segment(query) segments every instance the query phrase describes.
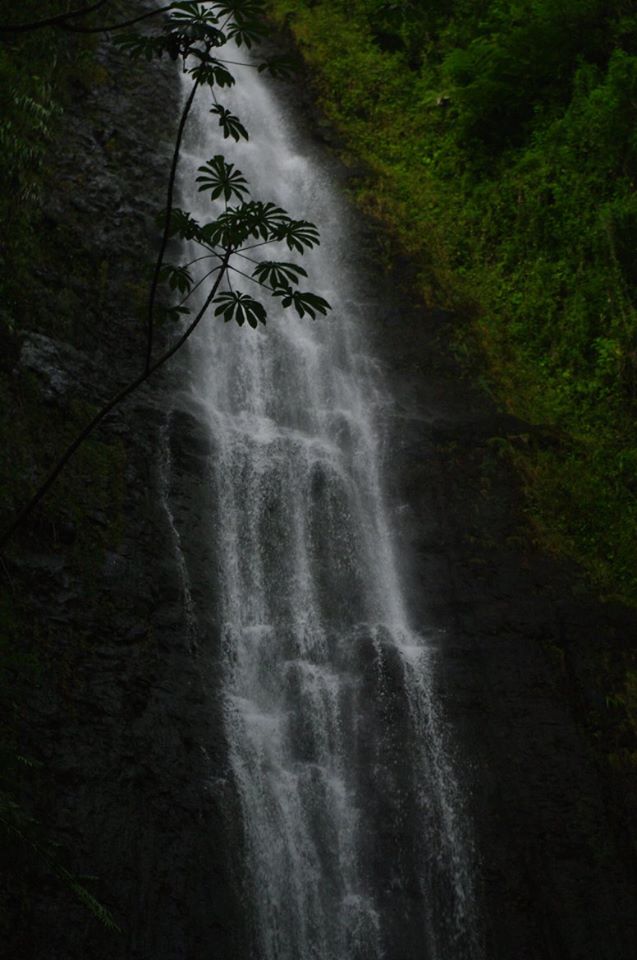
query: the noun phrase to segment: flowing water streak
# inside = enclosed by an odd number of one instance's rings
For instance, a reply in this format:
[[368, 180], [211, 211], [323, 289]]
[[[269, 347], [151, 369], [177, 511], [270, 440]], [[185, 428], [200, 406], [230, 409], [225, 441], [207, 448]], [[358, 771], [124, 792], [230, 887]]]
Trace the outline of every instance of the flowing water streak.
[[[246, 174], [256, 199], [273, 200], [294, 215], [318, 222], [322, 237], [321, 250], [306, 259], [312, 278], [308, 285], [336, 306], [330, 317], [312, 322], [271, 308], [267, 329], [255, 332], [208, 319], [192, 350], [193, 400], [209, 423], [214, 447], [211, 496], [217, 564], [211, 575], [225, 657], [225, 712], [232, 767], [240, 795], [246, 842], [246, 882], [253, 912], [253, 960], [404, 960], [405, 956], [442, 960], [476, 960], [478, 953], [468, 842], [441, 725], [432, 700], [430, 649], [408, 622], [382, 489], [378, 415], [388, 401], [375, 364], [365, 353], [364, 327], [373, 320], [372, 296], [355, 278], [351, 237], [327, 175], [289, 129], [270, 87], [256, 72], [244, 70], [235, 92], [223, 98], [249, 127], [251, 142], [236, 148], [220, 141], [219, 129], [202, 97], [195, 120], [198, 142], [190, 144], [190, 167], [221, 151]], [[196, 217], [209, 218], [209, 202], [201, 195], [186, 203]], [[233, 287], [258, 295], [250, 281], [234, 276]]]
[[183, 605], [191, 650], [196, 646], [196, 616], [189, 573], [183, 549], [181, 536], [172, 508], [170, 492], [170, 480], [173, 469], [172, 459], [169, 440], [171, 416], [169, 412], [159, 431], [158, 437], [160, 457], [159, 468], [159, 492], [161, 504], [165, 514], [172, 541], [177, 563], [178, 576], [181, 587]]

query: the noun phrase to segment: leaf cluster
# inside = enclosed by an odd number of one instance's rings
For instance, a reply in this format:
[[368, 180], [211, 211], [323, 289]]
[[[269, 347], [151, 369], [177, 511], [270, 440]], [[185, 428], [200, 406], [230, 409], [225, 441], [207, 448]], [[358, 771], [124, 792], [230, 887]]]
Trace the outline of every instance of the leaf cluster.
[[[302, 255], [320, 242], [316, 225], [304, 219], [294, 219], [275, 203], [252, 199], [247, 180], [239, 170], [220, 153], [198, 168], [197, 184], [199, 192], [208, 194], [212, 205], [220, 201], [224, 207], [213, 219], [200, 224], [189, 212], [175, 208], [165, 210], [166, 237], [176, 237], [202, 248], [205, 253], [200, 259], [216, 263], [209, 272], [233, 270], [246, 276], [231, 260], [246, 250], [271, 244], [285, 244], [289, 250]], [[159, 59], [165, 55], [182, 60], [184, 70], [198, 86], [224, 89], [236, 83], [229, 61], [219, 56], [219, 49], [230, 42], [250, 49], [265, 36], [264, 6], [261, 0], [230, 0], [208, 4], [189, 2], [173, 4], [160, 31], [125, 34], [116, 40], [121, 49], [133, 58]], [[294, 308], [300, 317], [326, 315], [329, 303], [317, 294], [295, 290], [299, 277], [308, 275], [297, 264], [253, 261], [256, 266], [249, 279], [270, 293], [285, 308]], [[266, 321], [266, 309], [250, 295], [230, 289], [216, 295], [215, 315], [255, 328]], [[184, 305], [198, 285], [186, 266], [162, 264], [157, 279], [183, 298], [181, 303], [164, 308], [164, 317], [179, 319], [189, 310]], [[241, 120], [215, 97], [209, 113], [217, 117], [224, 139], [248, 140], [248, 132]], [[276, 76], [286, 75], [291, 67], [290, 58], [278, 57], [253, 65]]]
[[[259, 0], [223, 0], [211, 3], [184, 2], [172, 4], [159, 31], [123, 34], [115, 41], [130, 57], [151, 59], [166, 56], [183, 61], [183, 68], [195, 85], [212, 88], [214, 100], [209, 112], [217, 117], [224, 139], [247, 140], [250, 135], [240, 118], [216, 99], [214, 88], [229, 88], [236, 82], [228, 61], [220, 56], [219, 49], [229, 43], [250, 49], [266, 35], [263, 3]], [[196, 259], [216, 262], [210, 272], [233, 270], [245, 276], [231, 261], [247, 248], [284, 243], [289, 250], [301, 255], [319, 243], [318, 229], [310, 221], [294, 219], [276, 204], [252, 199], [246, 177], [219, 153], [198, 168], [197, 184], [199, 192], [208, 194], [211, 203], [222, 202], [223, 208], [211, 221], [200, 223], [187, 211], [170, 207], [164, 214], [166, 237], [174, 237], [198, 246], [208, 255]], [[300, 317], [326, 314], [330, 304], [317, 294], [295, 290], [299, 277], [308, 275], [296, 264], [254, 261], [257, 265], [249, 278], [279, 300], [284, 308], [293, 307]], [[215, 315], [254, 327], [266, 323], [267, 311], [258, 301], [246, 294], [230, 290], [217, 294]], [[178, 320], [188, 312], [185, 303], [197, 287], [187, 266], [161, 263], [157, 280], [182, 297], [182, 302], [163, 308], [163, 317]], [[275, 57], [252, 65], [277, 77], [287, 75], [293, 64], [288, 57]]]
[[[209, 3], [185, 2], [172, 4], [165, 16], [163, 26], [150, 32], [133, 31], [116, 36], [114, 41], [126, 54], [135, 59], [160, 59], [166, 55], [175, 60], [181, 59], [185, 69], [197, 82], [210, 87], [228, 87], [235, 83], [234, 77], [222, 60], [214, 56], [213, 51], [233, 42], [237, 47], [250, 49], [264, 39], [268, 33], [262, 0], [236, 0], [236, 2], [215, 2]], [[282, 78], [289, 76], [295, 68], [295, 60], [285, 55], [267, 58], [256, 66], [259, 71], [268, 71], [273, 77]]]
[[[225, 254], [236, 255], [246, 260], [243, 250], [283, 243], [301, 255], [319, 243], [319, 234], [314, 224], [304, 220], [295, 220], [274, 203], [242, 198], [248, 193], [247, 182], [239, 170], [218, 155], [199, 168], [200, 175], [197, 179], [202, 191], [210, 191], [212, 200], [240, 199], [241, 203], [226, 207], [215, 219], [202, 224], [180, 208], [171, 211], [171, 235], [193, 243], [207, 253], [200, 259], [221, 262]], [[285, 261], [254, 261], [251, 275], [239, 271], [278, 299], [284, 308], [293, 307], [300, 317], [308, 316], [314, 319], [318, 313], [325, 315], [330, 307], [325, 299], [313, 293], [294, 290], [302, 277], [307, 277], [307, 271], [298, 264]], [[227, 291], [216, 298], [220, 307], [215, 313], [226, 321], [233, 318], [241, 326], [246, 322], [253, 327], [266, 322], [266, 311], [253, 305], [258, 302], [244, 294]], [[186, 266], [166, 265], [162, 269], [161, 279], [173, 290], [189, 295], [193, 285], [193, 279]]]

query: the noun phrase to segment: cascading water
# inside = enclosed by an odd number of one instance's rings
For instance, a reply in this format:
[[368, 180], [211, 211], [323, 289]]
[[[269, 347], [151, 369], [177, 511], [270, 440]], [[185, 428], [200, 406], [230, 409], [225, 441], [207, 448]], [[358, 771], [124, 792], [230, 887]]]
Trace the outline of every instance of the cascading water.
[[[235, 149], [222, 143], [203, 94], [195, 117], [190, 168], [221, 151], [247, 176], [255, 198], [277, 202], [293, 215], [318, 223], [323, 246], [308, 259], [310, 286], [334, 304], [330, 318], [311, 321], [269, 307], [268, 327], [257, 332], [208, 319], [191, 352], [192, 398], [210, 429], [214, 450], [210, 471], [216, 565], [209, 575], [223, 647], [226, 732], [244, 825], [246, 913], [251, 917], [252, 960], [475, 960], [480, 957], [467, 834], [432, 693], [432, 654], [427, 637], [410, 626], [392, 543], [391, 520], [382, 493], [379, 413], [389, 402], [374, 361], [366, 354], [364, 335], [373, 295], [348, 267], [353, 240], [342, 217], [342, 204], [312, 153], [297, 143], [269, 84], [254, 71], [242, 70], [233, 95], [223, 99], [249, 128], [250, 142]], [[210, 218], [209, 200], [200, 195], [186, 203], [196, 216]], [[256, 295], [250, 281], [234, 275], [232, 285]]]

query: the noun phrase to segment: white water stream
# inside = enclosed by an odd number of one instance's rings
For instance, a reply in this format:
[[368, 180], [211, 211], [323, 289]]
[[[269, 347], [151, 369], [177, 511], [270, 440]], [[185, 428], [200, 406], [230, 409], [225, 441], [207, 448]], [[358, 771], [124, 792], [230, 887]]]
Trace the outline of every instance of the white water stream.
[[[194, 116], [188, 169], [221, 152], [245, 173], [256, 199], [273, 200], [294, 216], [315, 221], [321, 230], [322, 246], [303, 260], [311, 279], [301, 286], [326, 296], [335, 308], [328, 319], [304, 320], [269, 305], [268, 327], [255, 331], [209, 318], [197, 336], [192, 358], [192, 398], [214, 439], [209, 481], [217, 564], [209, 575], [224, 655], [225, 718], [245, 837], [245, 900], [254, 960], [474, 960], [480, 956], [466, 831], [441, 725], [432, 698], [432, 657], [425, 633], [410, 624], [396, 562], [391, 519], [383, 495], [383, 445], [378, 416], [391, 401], [365, 344], [366, 325], [373, 321], [374, 291], [347, 266], [355, 260], [342, 202], [312, 151], [289, 125], [275, 88], [252, 70], [238, 70], [238, 86], [221, 100], [249, 127], [249, 144], [224, 143], [204, 92]], [[210, 217], [209, 200], [193, 194], [184, 205], [203, 220]], [[258, 296], [258, 287], [235, 275], [232, 286]]]

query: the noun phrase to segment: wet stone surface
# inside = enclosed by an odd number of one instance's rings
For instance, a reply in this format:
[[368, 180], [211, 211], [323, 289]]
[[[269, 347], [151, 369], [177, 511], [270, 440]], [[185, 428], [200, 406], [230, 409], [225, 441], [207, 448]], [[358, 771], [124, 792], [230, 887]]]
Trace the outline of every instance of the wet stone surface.
[[[426, 636], [434, 627], [436, 693], [455, 743], [455, 759], [476, 841], [486, 956], [500, 960], [630, 959], [637, 941], [637, 891], [635, 854], [635, 798], [629, 781], [615, 778], [591, 729], [591, 709], [604, 709], [603, 677], [591, 671], [591, 664], [619, 654], [637, 643], [636, 613], [597, 600], [576, 569], [536, 550], [531, 544], [518, 483], [505, 458], [495, 455], [492, 440], [530, 433], [537, 429], [497, 412], [487, 396], [474, 389], [440, 343], [454, 318], [396, 303], [385, 324], [393, 335], [391, 349], [380, 347], [397, 403], [388, 411], [388, 429], [395, 439], [391, 451], [392, 493], [416, 621]], [[409, 276], [399, 275], [391, 285], [393, 290], [409, 284]]]
[[[22, 803], [42, 822], [45, 842], [54, 844], [59, 860], [110, 910], [122, 933], [113, 933], [98, 922], [40, 858], [16, 866], [18, 875], [4, 905], [9, 921], [3, 944], [6, 955], [24, 960], [184, 960], [211, 955], [234, 960], [242, 955], [244, 930], [237, 866], [242, 843], [233, 787], [228, 775], [220, 712], [214, 616], [194, 626], [185, 614], [183, 578], [167, 508], [194, 518], [202, 464], [210, 452], [188, 413], [177, 414], [180, 372], [178, 364], [119, 408], [101, 430], [100, 441], [118, 454], [118, 501], [90, 504], [96, 478], [87, 470], [83, 523], [95, 528], [97, 548], [80, 564], [77, 557], [78, 527], [72, 518], [57, 525], [49, 542], [41, 534], [37, 548], [26, 538], [7, 554], [8, 569], [30, 623], [25, 642], [38, 652], [41, 673], [21, 725], [21, 751], [43, 765]], [[178, 77], [171, 66], [131, 65], [105, 46], [97, 52], [104, 75], [93, 91], [78, 89], [64, 116], [64, 135], [54, 148], [43, 226], [53, 262], [34, 276], [32, 328], [22, 335], [14, 376], [32, 378], [45, 415], [63, 419], [74, 403], [92, 409], [142, 370], [144, 333], [137, 301], [147, 291], [141, 277], [158, 244], [155, 216], [162, 209], [178, 105]], [[196, 550], [190, 573], [193, 594], [198, 590]], [[70, 265], [64, 281], [58, 273], [60, 258]], [[166, 449], [173, 468], [165, 477]]]

